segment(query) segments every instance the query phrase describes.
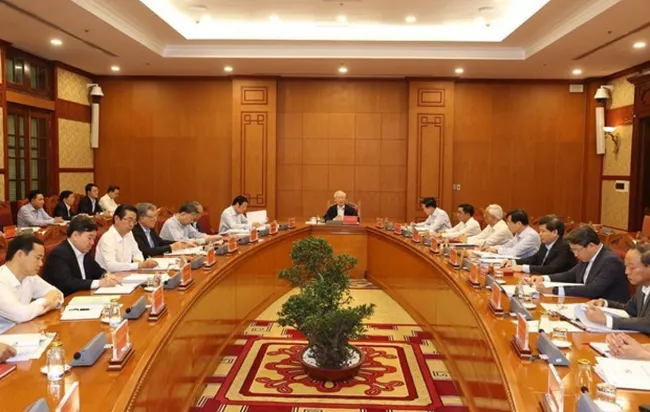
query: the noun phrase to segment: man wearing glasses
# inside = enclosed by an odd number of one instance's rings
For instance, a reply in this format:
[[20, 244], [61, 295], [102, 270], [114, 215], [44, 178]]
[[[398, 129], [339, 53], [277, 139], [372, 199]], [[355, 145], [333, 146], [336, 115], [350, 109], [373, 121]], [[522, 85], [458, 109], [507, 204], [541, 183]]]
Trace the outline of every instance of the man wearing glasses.
[[110, 272], [132, 271], [147, 268], [153, 268], [157, 266], [157, 262], [150, 260], [145, 260], [133, 235], [132, 230], [137, 221], [137, 210], [133, 205], [123, 204], [117, 207], [113, 216], [113, 224], [110, 228], [101, 238], [98, 243], [95, 257], [97, 262], [106, 270]]
[[181, 241], [171, 241], [162, 239], [154, 229], [157, 219], [157, 210], [156, 206], [150, 203], [140, 203], [136, 204], [138, 223], [133, 228], [132, 232], [140, 250], [145, 258], [162, 255], [169, 252], [187, 248], [191, 244]]

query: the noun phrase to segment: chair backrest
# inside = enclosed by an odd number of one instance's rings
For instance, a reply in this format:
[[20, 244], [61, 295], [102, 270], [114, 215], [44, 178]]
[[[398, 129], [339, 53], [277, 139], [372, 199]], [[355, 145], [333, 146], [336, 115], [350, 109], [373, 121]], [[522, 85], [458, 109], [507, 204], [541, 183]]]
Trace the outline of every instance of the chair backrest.
[[486, 223], [484, 218], [485, 210], [486, 209], [481, 208], [476, 208], [473, 217], [479, 224], [482, 230], [483, 228], [484, 230]]
[[2, 201], [0, 201], [0, 225], [4, 227], [13, 225], [14, 224], [12, 215], [11, 206], [10, 202]]
[[46, 197], [45, 200], [44, 208], [46, 212], [49, 216], [53, 216], [54, 212], [54, 210], [60, 198], [56, 195], [51, 195], [53, 196]]
[[17, 201], [17, 210], [18, 210], [23, 206], [28, 203], [28, 199], [24, 198], [26, 199], [21, 199]]
[[71, 208], [71, 209], [76, 215], [78, 212], [79, 204], [81, 200], [85, 196], [82, 194], [74, 193], [74, 203]]
[[645, 215], [643, 219], [642, 228], [641, 233], [644, 238], [650, 238], [650, 215]]

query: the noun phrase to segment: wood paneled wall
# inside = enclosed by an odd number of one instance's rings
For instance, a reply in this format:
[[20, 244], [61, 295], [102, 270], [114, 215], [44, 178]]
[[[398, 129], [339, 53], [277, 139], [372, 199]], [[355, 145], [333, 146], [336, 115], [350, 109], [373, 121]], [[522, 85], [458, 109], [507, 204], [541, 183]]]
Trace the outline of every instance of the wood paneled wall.
[[211, 207], [213, 219], [212, 226], [216, 226], [222, 209], [232, 201], [231, 181], [232, 82], [226, 79], [127, 79], [105, 78], [99, 81], [105, 95], [101, 103], [99, 148], [95, 152], [95, 179], [102, 193], [111, 183], [121, 186], [121, 202], [149, 201], [158, 205], [178, 206], [181, 201], [197, 200]]
[[349, 201], [360, 203], [362, 217], [386, 216], [403, 220], [406, 216], [406, 190], [408, 86], [405, 80], [311, 80], [279, 80], [278, 85], [278, 141], [277, 210], [279, 216], [309, 216], [322, 215], [335, 190], [345, 190]]

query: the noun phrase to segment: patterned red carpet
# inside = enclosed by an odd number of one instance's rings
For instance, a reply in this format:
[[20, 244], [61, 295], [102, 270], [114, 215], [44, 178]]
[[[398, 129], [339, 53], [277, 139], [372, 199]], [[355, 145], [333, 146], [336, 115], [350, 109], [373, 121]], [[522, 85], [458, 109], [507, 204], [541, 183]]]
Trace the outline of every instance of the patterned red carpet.
[[282, 298], [261, 315], [259, 319], [249, 325], [244, 334], [230, 347], [218, 368], [206, 381], [206, 389], [193, 411], [239, 412], [373, 412], [436, 411], [447, 412], [466, 411], [457, 389], [432, 341], [392, 299], [368, 282], [355, 282], [353, 296], [357, 303], [374, 302], [378, 309], [368, 324], [368, 338], [354, 343], [366, 354], [366, 359], [358, 375], [353, 380], [339, 383], [312, 381], [303, 371], [297, 357], [304, 339], [296, 330], [282, 328], [274, 322], [274, 315], [287, 297]]

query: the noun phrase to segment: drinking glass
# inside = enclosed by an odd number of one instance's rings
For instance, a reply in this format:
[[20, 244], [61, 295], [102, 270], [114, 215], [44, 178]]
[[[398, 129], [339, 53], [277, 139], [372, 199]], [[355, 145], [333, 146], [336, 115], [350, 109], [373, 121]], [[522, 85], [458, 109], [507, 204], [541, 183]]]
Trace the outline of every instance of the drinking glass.
[[110, 318], [109, 322], [111, 327], [117, 327], [122, 321], [121, 310], [119, 302], [112, 302], [110, 306]]
[[616, 404], [616, 388], [614, 385], [604, 382], [602, 382], [597, 384], [596, 400], [609, 404]]
[[100, 320], [105, 323], [109, 323], [110, 319], [111, 311], [111, 305], [109, 304], [104, 304], [102, 308]]
[[554, 341], [561, 342], [568, 342], [568, 332], [567, 328], [561, 327], [557, 327], [553, 328], [552, 336], [552, 340]]
[[48, 381], [57, 381], [62, 380], [65, 372], [65, 355], [63, 347], [61, 344], [56, 345], [52, 344], [51, 348], [47, 352], [46, 359], [47, 371], [47, 375]]

